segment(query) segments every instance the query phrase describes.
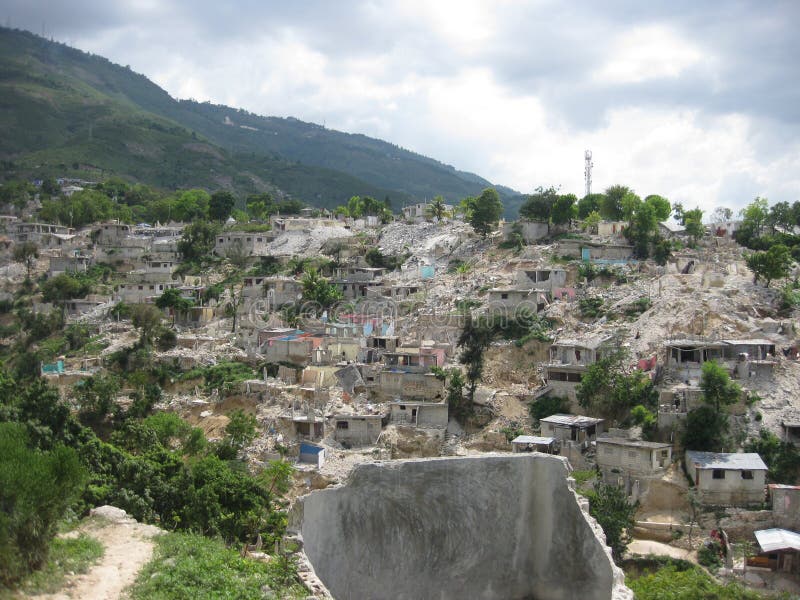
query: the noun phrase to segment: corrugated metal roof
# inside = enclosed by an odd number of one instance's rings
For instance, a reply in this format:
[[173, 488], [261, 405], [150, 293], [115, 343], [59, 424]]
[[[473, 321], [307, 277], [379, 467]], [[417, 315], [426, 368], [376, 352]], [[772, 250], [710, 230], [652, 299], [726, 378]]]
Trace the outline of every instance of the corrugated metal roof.
[[549, 437], [529, 436], [521, 435], [514, 439], [511, 443], [518, 444], [550, 445], [555, 442], [555, 438]]
[[671, 447], [671, 443], [652, 442], [613, 437], [597, 437], [597, 444], [603, 443], [631, 447], [638, 447], [643, 448], [658, 449]]
[[775, 342], [765, 339], [743, 339], [739, 340], [731, 339], [724, 339], [723, 342], [729, 345], [737, 346], [741, 345], [752, 346], [758, 346], [765, 345], [774, 346]]
[[589, 417], [580, 415], [562, 414], [556, 414], [539, 420], [542, 422], [570, 426], [579, 426], [581, 427], [595, 425], [605, 420], [602, 419]]
[[800, 534], [784, 529], [775, 528], [756, 531], [754, 533], [762, 552], [772, 552], [780, 550], [796, 550], [800, 551]]
[[687, 451], [686, 455], [695, 466], [696, 468], [705, 469], [751, 470], [767, 470], [767, 467], [761, 458], [757, 453], [718, 453], [694, 451]]

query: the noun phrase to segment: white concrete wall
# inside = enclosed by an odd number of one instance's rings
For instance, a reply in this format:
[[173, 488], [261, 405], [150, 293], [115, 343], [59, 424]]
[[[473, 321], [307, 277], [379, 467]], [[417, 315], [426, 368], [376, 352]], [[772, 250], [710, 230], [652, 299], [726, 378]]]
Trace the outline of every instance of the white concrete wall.
[[564, 458], [528, 453], [425, 460], [395, 461], [357, 466], [346, 485], [314, 492], [296, 504], [290, 528], [301, 533], [305, 552], [318, 576], [337, 600], [438, 600], [535, 598], [539, 600], [588, 600], [633, 599], [618, 568], [614, 566], [598, 528], [567, 483], [568, 467]]

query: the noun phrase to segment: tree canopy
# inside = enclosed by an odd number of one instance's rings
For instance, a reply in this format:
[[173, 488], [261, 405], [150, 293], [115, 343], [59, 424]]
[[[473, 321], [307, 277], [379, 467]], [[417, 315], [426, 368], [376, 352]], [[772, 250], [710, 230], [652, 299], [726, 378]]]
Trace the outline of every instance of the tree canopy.
[[498, 223], [503, 211], [503, 205], [497, 192], [492, 188], [487, 188], [476, 198], [470, 198], [468, 205], [468, 212], [467, 219], [477, 233], [485, 238]]
[[725, 368], [714, 361], [708, 361], [703, 364], [700, 384], [703, 394], [703, 405], [689, 412], [687, 416], [683, 442], [686, 448], [692, 450], [720, 452], [725, 446], [729, 427], [728, 416], [728, 407], [741, 398], [741, 388], [731, 380]]
[[784, 244], [775, 244], [766, 251], [755, 252], [747, 256], [746, 260], [747, 266], [754, 272], [754, 283], [757, 283], [762, 278], [765, 282], [766, 287], [769, 287], [772, 280], [782, 278], [788, 276], [792, 262], [792, 256], [790, 251]]

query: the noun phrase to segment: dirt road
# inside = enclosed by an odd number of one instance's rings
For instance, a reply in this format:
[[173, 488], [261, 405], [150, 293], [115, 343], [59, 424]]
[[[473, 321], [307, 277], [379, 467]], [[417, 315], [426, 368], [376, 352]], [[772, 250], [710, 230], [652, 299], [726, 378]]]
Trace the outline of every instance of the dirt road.
[[122, 591], [134, 581], [138, 572], [151, 558], [154, 547], [153, 538], [163, 532], [158, 528], [151, 525], [140, 524], [120, 510], [113, 507], [101, 507], [93, 511], [93, 516], [73, 534], [85, 533], [100, 541], [104, 547], [104, 556], [87, 573], [68, 577], [65, 586], [60, 592], [36, 597], [37, 599], [56, 600], [115, 600], [121, 597]]

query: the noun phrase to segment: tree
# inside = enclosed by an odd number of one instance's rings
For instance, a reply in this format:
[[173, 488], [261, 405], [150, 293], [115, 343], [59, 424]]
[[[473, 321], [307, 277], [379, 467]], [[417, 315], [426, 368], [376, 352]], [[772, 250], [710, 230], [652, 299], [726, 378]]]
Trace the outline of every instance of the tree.
[[719, 451], [725, 446], [725, 440], [728, 430], [728, 407], [738, 401], [741, 397], [742, 392], [740, 387], [731, 380], [725, 368], [714, 361], [706, 361], [702, 366], [702, 370], [700, 386], [703, 393], [703, 405], [689, 412], [686, 421], [686, 428], [684, 436], [684, 445], [687, 449], [705, 451]]
[[232, 333], [236, 332], [239, 308], [244, 298], [243, 291], [244, 293], [244, 285], [242, 281], [237, 284], [232, 282], [229, 289], [230, 300], [226, 307], [226, 313], [232, 317]]
[[31, 271], [39, 256], [39, 251], [38, 247], [35, 243], [27, 241], [15, 246], [13, 252], [13, 261], [24, 264], [26, 271], [26, 277], [29, 281]]
[[212, 193], [208, 207], [208, 215], [210, 220], [224, 222], [231, 214], [236, 202], [236, 200], [232, 193], [226, 190], [220, 190]]
[[791, 207], [788, 202], [779, 202], [770, 207], [766, 222], [772, 229], [773, 233], [775, 233], [778, 226], [784, 230], [791, 230], [794, 225], [794, 215]]
[[724, 207], [715, 207], [711, 214], [710, 218], [712, 223], [717, 223], [730, 221], [733, 217], [733, 212], [730, 208]]
[[696, 244], [700, 237], [702, 237], [705, 233], [705, 228], [702, 222], [703, 212], [700, 208], [696, 208], [691, 210], [681, 210], [681, 223], [685, 228], [686, 233], [692, 237], [693, 244]]
[[488, 234], [498, 223], [503, 210], [503, 205], [497, 192], [492, 188], [486, 188], [481, 194], [470, 203], [468, 219], [474, 230], [485, 238]]
[[750, 440], [745, 446], [745, 451], [758, 453], [768, 467], [769, 480], [773, 483], [786, 484], [796, 484], [800, 470], [800, 452], [794, 444], [783, 441], [767, 429], [761, 429], [757, 438]]
[[729, 208], [725, 207], [716, 207], [711, 215], [711, 220], [713, 223], [726, 222], [731, 220], [733, 215], [733, 211]]
[[219, 230], [218, 226], [207, 221], [202, 220], [193, 222], [184, 229], [182, 237], [177, 244], [177, 248], [183, 259], [189, 261], [199, 261], [209, 256], [215, 247], [215, 238]]
[[629, 504], [624, 493], [619, 487], [598, 483], [593, 491], [588, 493], [590, 512], [591, 516], [595, 518], [605, 534], [607, 543], [612, 551], [612, 555], [615, 561], [621, 560], [628, 545], [632, 539], [629, 533], [633, 528], [635, 524], [634, 516], [638, 507], [638, 502], [634, 504]]
[[669, 240], [657, 235], [653, 239], [653, 258], [656, 263], [661, 266], [666, 265], [671, 255], [672, 249], [672, 244]]
[[438, 223], [443, 219], [447, 212], [446, 206], [443, 197], [439, 195], [433, 198], [433, 200], [429, 204], [427, 208], [428, 215], [432, 218], [435, 218]]
[[534, 194], [528, 195], [518, 211], [521, 218], [537, 221], [550, 222], [552, 211], [558, 199], [558, 188], [553, 187], [545, 188], [540, 186], [536, 189]]
[[573, 194], [559, 195], [553, 205], [551, 213], [551, 219], [554, 225], [572, 224], [572, 220], [577, 217], [577, 197]]
[[601, 204], [604, 198], [603, 194], [594, 193], [585, 196], [579, 201], [577, 206], [578, 216], [579, 219], [585, 219], [591, 212], [598, 212]]
[[661, 196], [657, 195], [649, 195], [644, 199], [644, 203], [650, 206], [653, 210], [657, 220], [660, 222], [666, 221], [669, 217], [672, 211], [671, 205], [669, 201]]
[[246, 413], [240, 409], [235, 409], [228, 415], [229, 421], [225, 428], [226, 435], [234, 448], [240, 450], [248, 444], [255, 438], [257, 431], [257, 421], [255, 417]]
[[45, 201], [43, 202], [39, 215], [41, 219], [52, 222], [58, 222], [73, 227], [81, 227], [89, 224], [114, 218], [125, 220], [130, 220], [130, 207], [122, 206], [112, 200], [105, 194], [100, 191], [91, 189], [86, 189], [75, 193], [67, 198]]
[[702, 365], [701, 372], [701, 379], [700, 386], [703, 393], [703, 401], [713, 407], [716, 412], [722, 411], [726, 407], [736, 403], [742, 396], [742, 390], [735, 382], [731, 381], [730, 377], [725, 368], [720, 365], [715, 361], [707, 361]]
[[175, 323], [177, 313], [184, 313], [190, 309], [194, 304], [192, 300], [182, 296], [180, 289], [176, 288], [167, 288], [155, 301], [156, 307], [163, 310], [168, 308], [172, 310], [173, 324]]
[[71, 299], [84, 297], [90, 292], [91, 287], [88, 283], [73, 276], [68, 273], [62, 273], [49, 279], [43, 283], [41, 287], [44, 302], [52, 302], [62, 306], [64, 302]]
[[144, 346], [149, 346], [156, 330], [161, 323], [162, 313], [154, 305], [148, 304], [135, 304], [131, 310], [131, 320], [134, 327], [140, 330], [140, 343]]
[[0, 204], [9, 205], [13, 205], [16, 209], [21, 210], [27, 205], [35, 192], [35, 188], [27, 181], [8, 181], [0, 186]]
[[628, 187], [620, 185], [614, 185], [606, 189], [604, 195], [599, 204], [599, 211], [602, 217], [607, 220], [614, 221], [622, 220], [624, 212], [623, 203], [623, 199], [628, 194], [632, 193]]
[[356, 219], [361, 217], [364, 213], [364, 205], [361, 197], [357, 196], [352, 196], [349, 200], [347, 204], [347, 215], [352, 218]]
[[766, 223], [769, 215], [769, 208], [767, 198], [756, 197], [752, 202], [740, 211], [740, 215], [743, 220], [742, 226], [752, 228], [756, 238], [761, 234], [763, 227]]
[[482, 375], [484, 363], [483, 353], [490, 344], [493, 338], [493, 331], [483, 324], [477, 322], [467, 313], [466, 321], [456, 346], [463, 349], [459, 357], [460, 362], [467, 367], [466, 375], [468, 386], [468, 393], [470, 404], [474, 401], [474, 394]]
[[306, 271], [301, 281], [302, 294], [304, 302], [312, 302], [318, 305], [322, 310], [326, 310], [343, 298], [342, 292], [325, 278], [320, 275], [316, 268], [310, 267]]
[[74, 388], [82, 416], [92, 422], [98, 422], [111, 412], [119, 387], [119, 382], [115, 376], [108, 374], [99, 374], [80, 381]]
[[625, 221], [631, 222], [634, 214], [638, 211], [642, 204], [642, 202], [638, 195], [629, 190], [622, 198], [620, 203], [622, 208], [622, 216]]
[[454, 368], [450, 370], [448, 374], [449, 378], [446, 401], [448, 405], [449, 413], [461, 422], [473, 414], [473, 405], [471, 399], [468, 401], [464, 396], [463, 390], [465, 381], [462, 374], [459, 369]]
[[637, 258], [646, 259], [649, 255], [649, 250], [652, 239], [657, 231], [658, 221], [655, 210], [651, 204], [645, 203], [639, 203], [634, 213], [630, 218], [630, 224], [626, 231], [626, 236], [633, 245]]
[[261, 221], [266, 219], [275, 212], [272, 196], [266, 193], [247, 196], [246, 202], [246, 208], [251, 217], [257, 220]]
[[785, 277], [789, 275], [792, 259], [791, 251], [784, 244], [775, 244], [764, 252], [755, 252], [746, 257], [746, 265], [754, 272], [754, 283], [757, 283], [759, 279], [764, 279], [767, 288], [773, 279], [777, 279]]
[[86, 483], [86, 472], [74, 450], [58, 445], [51, 451], [30, 450], [26, 427], [19, 423], [0, 423], [0, 507], [0, 584], [11, 585], [17, 582], [27, 573], [42, 566], [46, 560], [50, 544], [57, 531], [57, 526], [69, 507], [78, 496]]
[[591, 211], [583, 220], [582, 229], [587, 230], [592, 230], [602, 221], [602, 217], [600, 215], [598, 211]]
[[650, 379], [641, 371], [625, 372], [624, 364], [628, 356], [625, 351], [607, 346], [602, 346], [599, 351], [601, 357], [588, 367], [576, 389], [576, 397], [581, 406], [612, 420], [622, 420], [632, 408], [638, 405], [654, 408], [657, 404], [657, 394]]

